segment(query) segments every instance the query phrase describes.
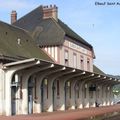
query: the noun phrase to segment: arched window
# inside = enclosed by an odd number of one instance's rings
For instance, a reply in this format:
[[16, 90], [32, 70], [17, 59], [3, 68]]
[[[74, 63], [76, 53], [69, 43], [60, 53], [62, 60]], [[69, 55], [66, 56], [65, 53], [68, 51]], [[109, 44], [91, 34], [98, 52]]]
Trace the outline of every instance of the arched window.
[[84, 70], [84, 58], [81, 54], [80, 59], [80, 66], [81, 70]]
[[69, 64], [69, 57], [68, 52], [69, 51], [65, 50], [64, 57], [64, 63], [67, 67]]

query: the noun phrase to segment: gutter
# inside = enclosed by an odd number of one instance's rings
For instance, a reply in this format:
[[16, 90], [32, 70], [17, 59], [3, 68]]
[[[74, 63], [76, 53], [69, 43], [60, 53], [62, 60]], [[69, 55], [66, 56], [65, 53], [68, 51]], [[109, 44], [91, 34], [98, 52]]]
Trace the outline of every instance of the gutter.
[[32, 59], [28, 59], [20, 61], [9, 63], [3, 65], [3, 68], [9, 67], [21, 64], [29, 63], [30, 62], [34, 62], [38, 60], [35, 58], [30, 58]]

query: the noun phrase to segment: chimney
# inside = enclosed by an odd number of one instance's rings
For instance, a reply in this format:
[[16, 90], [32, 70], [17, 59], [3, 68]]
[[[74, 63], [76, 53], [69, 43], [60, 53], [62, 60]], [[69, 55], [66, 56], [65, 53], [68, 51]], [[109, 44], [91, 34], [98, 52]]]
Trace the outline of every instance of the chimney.
[[43, 12], [43, 19], [52, 18], [54, 18], [57, 22], [58, 20], [58, 7], [55, 5], [52, 5], [48, 6], [42, 6]]
[[12, 25], [15, 21], [16, 23], [17, 17], [17, 13], [14, 9], [11, 13], [11, 23]]

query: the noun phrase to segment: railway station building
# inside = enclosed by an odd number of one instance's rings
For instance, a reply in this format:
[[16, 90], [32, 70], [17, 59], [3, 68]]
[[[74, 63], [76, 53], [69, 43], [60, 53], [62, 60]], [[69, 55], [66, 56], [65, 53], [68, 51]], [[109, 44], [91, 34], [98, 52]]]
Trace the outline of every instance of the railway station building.
[[17, 15], [16, 11], [12, 11], [11, 16], [11, 25], [0, 21], [0, 104], [0, 114], [10, 116], [10, 115], [29, 114], [45, 112], [61, 111], [73, 109], [79, 109], [92, 107], [96, 107], [97, 103], [98, 105], [103, 106], [113, 105], [113, 96], [112, 87], [115, 85], [120, 83], [120, 80], [115, 78], [109, 77], [93, 64], [95, 57], [95, 53], [92, 45], [86, 41], [76, 33], [68, 26], [58, 18], [58, 9], [56, 5], [52, 5], [48, 6], [40, 6], [21, 18], [17, 20]]

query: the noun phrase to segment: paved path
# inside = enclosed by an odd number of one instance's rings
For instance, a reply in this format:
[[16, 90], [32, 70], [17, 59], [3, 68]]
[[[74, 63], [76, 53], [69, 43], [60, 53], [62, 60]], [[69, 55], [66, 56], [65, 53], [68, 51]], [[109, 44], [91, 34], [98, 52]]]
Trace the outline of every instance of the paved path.
[[108, 113], [114, 112], [116, 111], [120, 111], [120, 105], [115, 105], [113, 106], [104, 107], [94, 108], [85, 109], [77, 110], [72, 110], [61, 112], [44, 113], [39, 114], [23, 115], [10, 116], [8, 117], [4, 116], [0, 116], [0, 120], [84, 120], [91, 117], [92, 116], [97, 116], [102, 115]]

